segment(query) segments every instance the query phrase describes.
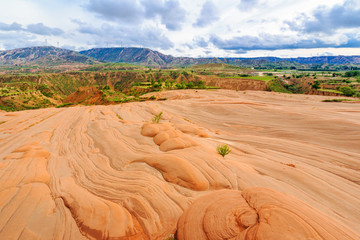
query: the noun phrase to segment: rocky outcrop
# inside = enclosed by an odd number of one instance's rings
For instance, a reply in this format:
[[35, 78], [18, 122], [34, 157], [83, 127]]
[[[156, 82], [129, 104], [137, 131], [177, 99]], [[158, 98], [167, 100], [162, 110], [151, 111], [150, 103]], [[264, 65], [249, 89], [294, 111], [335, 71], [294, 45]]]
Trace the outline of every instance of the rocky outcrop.
[[[360, 197], [359, 141], [360, 118], [357, 104], [323, 103], [324, 96], [294, 95], [259, 91], [201, 90], [182, 90], [153, 93], [157, 97], [167, 97], [167, 101], [151, 101], [105, 106], [77, 106], [69, 108], [52, 108], [9, 113], [0, 112], [0, 239], [85, 239], [164, 240], [175, 234], [179, 240], [196, 239], [359, 239]], [[233, 151], [224, 157], [217, 153], [217, 145], [228, 144]], [[162, 111], [163, 115], [159, 123], [152, 122], [153, 117]]]
[[241, 91], [244, 90], [253, 90], [264, 91], [268, 89], [268, 88], [265, 81], [248, 79], [234, 78], [221, 78], [205, 76], [199, 76], [201, 80], [205, 82], [207, 86], [212, 86], [217, 87], [222, 89], [235, 90]]

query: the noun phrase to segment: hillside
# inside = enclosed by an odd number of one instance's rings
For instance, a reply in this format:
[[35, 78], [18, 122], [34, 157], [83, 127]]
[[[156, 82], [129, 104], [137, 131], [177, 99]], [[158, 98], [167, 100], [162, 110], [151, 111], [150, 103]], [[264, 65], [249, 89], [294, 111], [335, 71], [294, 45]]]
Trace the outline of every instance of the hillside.
[[91, 64], [98, 63], [98, 61], [74, 51], [58, 48], [50, 46], [43, 46], [41, 47], [33, 47], [17, 49], [4, 51], [0, 51], [0, 66], [28, 66], [32, 65], [43, 66], [53, 66], [67, 64]]
[[[1, 226], [0, 239], [105, 239], [158, 240], [171, 239], [174, 234], [178, 240], [228, 239], [251, 239], [268, 240], [291, 239], [331, 239], [354, 240], [360, 238], [359, 143], [360, 130], [359, 105], [343, 103], [323, 103], [323, 96], [291, 95], [267, 92], [214, 90], [180, 90], [150, 93], [168, 100], [130, 103], [107, 106], [79, 106], [68, 108], [54, 108], [8, 113], [0, 112], [0, 220]], [[218, 154], [216, 148], [222, 144], [228, 144], [232, 150], [225, 158]], [[163, 111], [160, 123], [153, 123], [151, 119]]]
[[52, 47], [31, 47], [4, 51], [0, 51], [0, 67], [7, 67], [36, 66], [47, 67], [63, 65], [73, 65], [96, 64], [101, 62], [112, 63], [125, 63], [157, 68], [186, 67], [202, 64], [229, 64], [242, 67], [266, 69], [287, 68], [326, 70], [342, 70], [355, 69], [359, 68], [360, 62], [360, 56], [325, 56], [302, 58], [285, 58], [269, 57], [247, 58], [203, 58], [175, 57], [163, 54], [157, 51], [145, 48], [136, 48], [132, 47], [126, 48], [96, 48], [79, 52]]
[[147, 66], [165, 66], [170, 65], [176, 59], [169, 55], [165, 55], [156, 51], [144, 48], [96, 48], [88, 50], [79, 52], [82, 54], [96, 59], [100, 61], [107, 62], [121, 62], [137, 64]]
[[96, 48], [91, 50], [81, 51], [80, 53], [104, 62], [122, 62], [141, 65], [143, 66], [158, 67], [176, 67], [189, 66], [201, 64], [218, 63], [224, 63], [244, 67], [275, 68], [287, 68], [291, 67], [304, 68], [309, 68], [315, 65], [360, 65], [360, 56], [324, 56], [303, 58], [285, 58], [269, 57], [247, 58], [201, 58], [179, 57], [175, 57], [145, 48]]

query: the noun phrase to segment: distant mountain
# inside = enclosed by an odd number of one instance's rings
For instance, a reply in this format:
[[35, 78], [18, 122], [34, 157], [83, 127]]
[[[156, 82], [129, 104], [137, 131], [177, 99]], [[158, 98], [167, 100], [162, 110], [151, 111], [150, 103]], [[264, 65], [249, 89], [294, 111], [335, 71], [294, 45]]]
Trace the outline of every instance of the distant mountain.
[[360, 63], [360, 56], [319, 56], [317, 57], [311, 57], [303, 58], [305, 57], [293, 58], [286, 58], [282, 60], [285, 60], [290, 61], [307, 64], [328, 64], [335, 65], [346, 64], [350, 64], [359, 65]]
[[298, 67], [305, 67], [304, 65], [308, 65], [307, 67], [315, 65], [360, 65], [360, 56], [329, 56], [289, 58], [266, 57], [248, 58], [199, 58], [179, 57], [175, 57], [145, 48], [96, 48], [80, 52], [80, 53], [104, 62], [122, 62], [146, 66], [157, 67], [186, 66], [211, 63], [223, 63], [246, 67], [273, 65], [278, 65], [282, 67], [287, 67], [291, 66]]
[[0, 66], [14, 65], [23, 66], [35, 65], [44, 66], [52, 66], [66, 64], [90, 64], [99, 63], [96, 60], [84, 55], [82, 55], [78, 52], [49, 46], [44, 46], [42, 47], [33, 47], [18, 49], [4, 51], [0, 51]]
[[79, 52], [52, 47], [32, 47], [5, 51], [0, 51], [0, 66], [12, 66], [16, 65], [21, 66], [30, 66], [34, 65], [43, 66], [53, 66], [65, 64], [95, 64], [100, 62], [119, 63], [126, 63], [151, 67], [180, 67], [213, 63], [224, 63], [244, 67], [267, 68], [289, 68], [293, 67], [299, 69], [303, 68], [322, 69], [339, 69], [339, 64], [346, 67], [341, 69], [352, 69], [346, 66], [360, 65], [360, 56], [325, 56], [301, 58], [285, 58], [269, 57], [247, 58], [203, 58], [175, 57], [163, 54], [157, 51], [145, 48], [96, 48]]
[[150, 66], [164, 66], [171, 65], [177, 59], [174, 57], [169, 55], [165, 55], [159, 52], [155, 51], [145, 48], [94, 48], [86, 51], [82, 51], [79, 53], [96, 59], [100, 61], [107, 62], [117, 62], [134, 63], [139, 65]]

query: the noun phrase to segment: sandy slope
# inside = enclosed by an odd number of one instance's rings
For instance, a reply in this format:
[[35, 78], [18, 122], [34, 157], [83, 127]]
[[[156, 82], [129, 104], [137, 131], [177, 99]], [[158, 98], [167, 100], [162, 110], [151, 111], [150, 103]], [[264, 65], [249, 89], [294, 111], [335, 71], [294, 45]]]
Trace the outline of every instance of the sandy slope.
[[[360, 239], [360, 105], [347, 103], [324, 103], [321, 96], [291, 95], [265, 92], [207, 91], [188, 90], [159, 93], [162, 97], [167, 97], [168, 101], [134, 103], [112, 106], [75, 107], [63, 109], [46, 109], [0, 114], [0, 239], [166, 239], [176, 232], [179, 239]], [[215, 146], [225, 142], [233, 148], [232, 152], [224, 158], [217, 154]], [[152, 117], [161, 111], [165, 114], [160, 124], [151, 124]]]

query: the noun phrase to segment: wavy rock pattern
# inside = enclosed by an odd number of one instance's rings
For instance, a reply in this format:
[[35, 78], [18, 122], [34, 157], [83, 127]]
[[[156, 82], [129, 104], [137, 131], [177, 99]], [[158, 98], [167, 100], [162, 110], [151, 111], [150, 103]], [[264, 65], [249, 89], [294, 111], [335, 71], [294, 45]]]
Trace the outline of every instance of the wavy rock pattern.
[[232, 239], [259, 239], [274, 240], [287, 238], [296, 239], [355, 239], [356, 233], [350, 229], [342, 225], [334, 219], [296, 199], [284, 194], [264, 188], [250, 188], [242, 192], [231, 190], [219, 190], [204, 196], [196, 200], [185, 212], [179, 220], [177, 233], [178, 239], [207, 239], [211, 240]]
[[[335, 103], [322, 103], [322, 96], [289, 95], [263, 92], [207, 91], [191, 91], [161, 92], [156, 94], [169, 100], [161, 102], [130, 103], [114, 106], [82, 106], [60, 109], [44, 109], [11, 113], [0, 112], [0, 201], [0, 239], [166, 239], [178, 230], [178, 239], [196, 239], [188, 231], [192, 231], [200, 239], [275, 239], [280, 237], [298, 239], [359, 239], [360, 220], [360, 164], [360, 112], [357, 104]], [[216, 145], [228, 143], [234, 150], [223, 159], [216, 151]], [[151, 123], [152, 117], [160, 111], [164, 112], [163, 119], [159, 125]]]

